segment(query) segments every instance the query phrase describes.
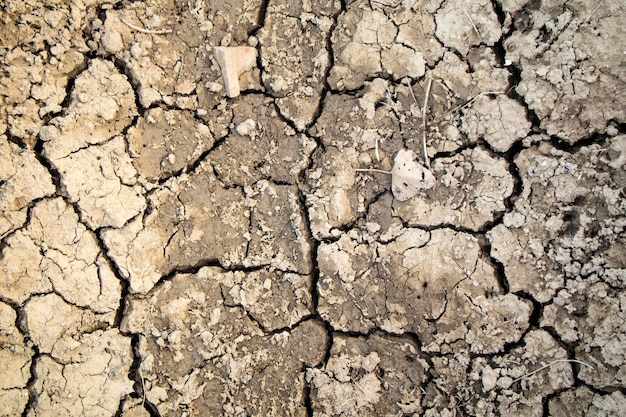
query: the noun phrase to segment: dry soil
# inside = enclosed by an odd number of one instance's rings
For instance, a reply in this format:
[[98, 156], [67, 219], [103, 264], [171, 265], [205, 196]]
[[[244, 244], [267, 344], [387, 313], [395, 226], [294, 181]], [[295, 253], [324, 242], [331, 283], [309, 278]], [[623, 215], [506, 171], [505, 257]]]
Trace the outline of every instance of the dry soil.
[[[3, 0], [0, 9], [0, 416], [147, 416], [610, 416], [626, 411], [626, 8], [622, 0], [310, 0], [299, 2], [264, 0], [152, 0], [145, 2], [106, 0]], [[396, 153], [405, 148], [420, 154], [424, 132], [436, 185], [403, 202], [393, 198], [390, 174], [355, 169], [391, 170]], [[256, 47], [257, 65], [240, 76], [241, 96], [227, 98], [213, 48], [219, 45]]]

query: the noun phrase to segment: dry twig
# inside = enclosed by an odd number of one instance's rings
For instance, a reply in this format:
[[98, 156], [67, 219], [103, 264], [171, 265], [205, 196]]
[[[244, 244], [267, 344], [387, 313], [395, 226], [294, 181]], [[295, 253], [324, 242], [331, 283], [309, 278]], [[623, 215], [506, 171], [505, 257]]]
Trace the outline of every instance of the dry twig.
[[465, 103], [461, 105], [456, 107], [448, 112], [449, 115], [449, 113], [453, 113], [469, 105], [478, 98], [483, 95], [494, 95], [505, 94], [505, 92], [503, 91], [489, 91], [487, 92], [481, 92]]
[[142, 33], [149, 34], [157, 34], [155, 35], [167, 34], [172, 33], [172, 30], [151, 30], [142, 28], [131, 23], [122, 18], [119, 19], [126, 25], [132, 29]]
[[513, 381], [512, 383], [514, 383], [524, 378], [528, 377], [545, 369], [557, 363], [562, 362], [577, 363], [588, 367], [592, 369], [592, 370], [596, 370], [589, 364], [581, 361], [570, 359], [558, 359], [531, 372], [523, 375]]
[[423, 129], [422, 148], [424, 159], [424, 166], [430, 170], [430, 165], [429, 158], [427, 153], [426, 140], [426, 117], [428, 101], [432, 84], [432, 78], [429, 78], [428, 81], [425, 93], [424, 102], [422, 109], [422, 125]]
[[370, 168], [372, 169], [354, 169], [355, 172], [374, 172], [386, 174], [390, 175], [392, 174], [391, 171], [387, 171], [378, 169]]
[[581, 24], [581, 26], [587, 23], [597, 11], [602, 4], [603, 4], [605, 0], [600, 0], [589, 15], [587, 17]]
[[467, 11], [463, 9], [463, 13], [466, 15], [469, 20], [472, 27], [481, 41], [482, 41], [482, 37], [478, 29], [474, 23], [472, 18], [471, 17], [467, 12]]

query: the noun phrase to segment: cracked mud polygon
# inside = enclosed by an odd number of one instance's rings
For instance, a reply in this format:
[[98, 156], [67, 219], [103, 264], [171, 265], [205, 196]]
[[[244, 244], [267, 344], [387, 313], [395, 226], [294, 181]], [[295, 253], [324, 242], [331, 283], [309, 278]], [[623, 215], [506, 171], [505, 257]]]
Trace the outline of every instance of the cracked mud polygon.
[[[618, 416], [626, 411], [626, 72], [626, 8], [622, 1], [506, 0], [380, 0], [280, 2], [270, 0], [26, 1], [6, 0], [0, 12], [0, 400], [0, 416], [465, 416]], [[420, 146], [424, 132], [435, 185], [403, 203], [392, 196], [390, 171], [397, 151], [410, 149], [424, 162]], [[239, 76], [241, 95], [228, 99], [213, 48], [217, 46], [252, 46], [258, 51], [257, 65]]]

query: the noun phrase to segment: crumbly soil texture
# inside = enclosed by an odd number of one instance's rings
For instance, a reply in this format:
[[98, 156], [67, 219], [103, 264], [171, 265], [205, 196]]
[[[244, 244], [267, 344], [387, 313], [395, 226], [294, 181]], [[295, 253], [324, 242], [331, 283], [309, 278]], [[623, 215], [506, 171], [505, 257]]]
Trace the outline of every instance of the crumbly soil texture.
[[[121, 416], [617, 416], [626, 410], [626, 9], [622, 0], [309, 0], [297, 3], [266, 0], [123, 0], [5, 0], [0, 15], [0, 416]], [[396, 153], [410, 149], [435, 177], [435, 184], [403, 202], [393, 197], [390, 174]], [[239, 76], [240, 96], [227, 97], [214, 47], [250, 46], [257, 50], [257, 63]]]

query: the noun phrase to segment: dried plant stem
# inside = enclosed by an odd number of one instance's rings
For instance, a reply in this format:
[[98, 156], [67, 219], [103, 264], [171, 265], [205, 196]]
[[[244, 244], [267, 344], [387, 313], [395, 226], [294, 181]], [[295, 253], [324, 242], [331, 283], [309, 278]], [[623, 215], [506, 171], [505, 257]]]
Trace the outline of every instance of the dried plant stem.
[[587, 17], [581, 24], [581, 26], [587, 23], [597, 11], [604, 2], [606, 0], [600, 0], [589, 15]]
[[411, 95], [416, 106], [419, 108], [419, 103], [418, 105], [417, 100], [412, 88], [410, 84], [407, 79], [407, 85], [409, 89]]
[[375, 155], [377, 159], [378, 162], [380, 162], [379, 144], [378, 143], [379, 141], [377, 137], [375, 140]]
[[432, 84], [432, 79], [429, 77], [425, 93], [424, 102], [422, 109], [422, 125], [423, 131], [422, 144], [422, 148], [424, 160], [424, 165], [427, 169], [431, 169], [427, 151], [426, 142], [427, 137], [426, 128], [426, 117], [428, 101]]
[[524, 378], [528, 377], [545, 369], [557, 363], [563, 362], [576, 363], [586, 366], [592, 369], [592, 370], [596, 370], [589, 364], [581, 361], [569, 359], [560, 359], [552, 362], [539, 368], [536, 370], [529, 373], [523, 375], [513, 381], [512, 383], [514, 383]]
[[463, 10], [463, 12], [467, 17], [468, 18], [473, 29], [481, 41], [482, 41], [482, 37], [479, 31], [470, 15], [468, 14], [466, 10]]
[[119, 19], [126, 25], [132, 29], [142, 33], [149, 34], [156, 34], [158, 35], [163, 34], [167, 34], [172, 33], [172, 30], [151, 30], [142, 28], [131, 23], [122, 18]]
[[138, 374], [141, 380], [142, 390], [142, 408], [145, 404], [146, 396], [145, 384], [145, 381], [140, 368], [139, 370], [138, 368]]
[[392, 174], [391, 171], [387, 171], [378, 169], [373, 169], [354, 169], [354, 171], [359, 172], [374, 172], [386, 174], [390, 175]]
[[474, 101], [481, 96], [486, 95], [492, 95], [505, 94], [505, 92], [503, 91], [490, 91], [486, 92], [481, 92], [465, 103], [461, 105], [456, 107], [448, 112], [448, 114], [457, 111], [462, 108], [466, 107], [472, 103]]

